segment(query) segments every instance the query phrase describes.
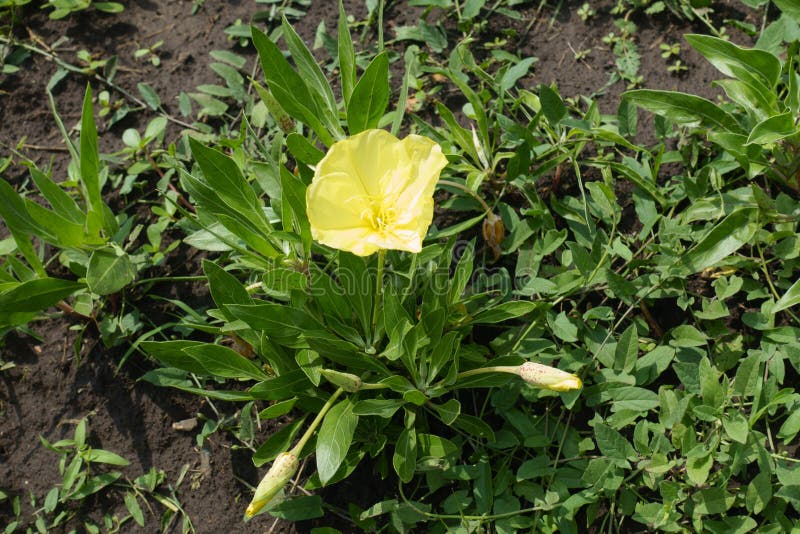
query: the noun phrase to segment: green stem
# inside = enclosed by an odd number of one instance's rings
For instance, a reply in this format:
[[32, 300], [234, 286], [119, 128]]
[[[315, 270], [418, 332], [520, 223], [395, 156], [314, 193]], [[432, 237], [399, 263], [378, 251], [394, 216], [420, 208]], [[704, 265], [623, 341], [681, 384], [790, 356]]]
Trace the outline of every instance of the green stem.
[[383, 277], [386, 252], [384, 248], [378, 251], [378, 263], [377, 267], [376, 284], [374, 296], [374, 301], [371, 327], [371, 336], [373, 348], [377, 343], [378, 339], [377, 332], [377, 328], [379, 312], [382, 304], [383, 288]]
[[438, 184], [456, 188], [461, 190], [467, 193], [480, 203], [484, 210], [487, 214], [492, 212], [491, 208], [488, 205], [481, 196], [471, 189], [460, 183], [447, 180], [439, 180]]
[[[488, 366], [461, 372], [456, 375], [456, 382], [466, 378], [483, 374], [494, 373], [508, 373], [518, 375], [519, 366]], [[441, 381], [433, 386], [433, 389], [440, 387], [444, 385], [444, 380]]]
[[336, 400], [344, 391], [342, 388], [338, 388], [329, 398], [293, 449], [290, 452], [296, 456], [299, 457], [308, 440], [309, 440], [311, 436], [319, 425], [324, 417], [333, 405]]
[[383, 24], [385, 4], [385, 0], [380, 0], [378, 10], [378, 51], [379, 53], [384, 51], [384, 33]]

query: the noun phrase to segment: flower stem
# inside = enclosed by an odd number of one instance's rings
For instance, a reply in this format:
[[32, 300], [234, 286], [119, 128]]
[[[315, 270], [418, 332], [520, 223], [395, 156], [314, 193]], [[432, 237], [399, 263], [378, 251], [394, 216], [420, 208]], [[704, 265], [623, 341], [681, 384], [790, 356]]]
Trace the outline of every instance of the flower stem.
[[371, 335], [373, 348], [377, 343], [377, 327], [379, 311], [382, 305], [383, 287], [383, 277], [386, 251], [382, 249], [378, 251], [378, 263], [377, 267], [376, 284], [374, 296], [374, 300], [371, 329]]
[[491, 209], [482, 197], [477, 193], [471, 189], [460, 183], [447, 180], [439, 180], [438, 184], [456, 188], [461, 190], [467, 193], [480, 203], [482, 207], [486, 213], [490, 213], [493, 211]]
[[299, 458], [302, 451], [309, 439], [321, 422], [324, 417], [333, 405], [336, 400], [344, 391], [342, 388], [338, 388], [329, 398], [325, 404], [295, 446], [290, 452]]

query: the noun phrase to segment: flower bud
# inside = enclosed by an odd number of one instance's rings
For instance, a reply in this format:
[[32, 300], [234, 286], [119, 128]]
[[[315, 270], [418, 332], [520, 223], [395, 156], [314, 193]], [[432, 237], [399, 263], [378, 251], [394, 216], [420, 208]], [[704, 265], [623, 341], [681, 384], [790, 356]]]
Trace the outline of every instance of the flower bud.
[[556, 368], [533, 362], [526, 362], [518, 367], [517, 372], [524, 381], [534, 386], [555, 391], [562, 392], [582, 388], [582, 382], [579, 377]]
[[329, 369], [322, 369], [321, 372], [326, 379], [334, 385], [341, 388], [347, 392], [355, 392], [361, 389], [362, 381], [360, 377], [349, 373], [345, 373]]
[[482, 225], [482, 234], [486, 244], [490, 247], [493, 252], [495, 261], [501, 256], [502, 252], [500, 245], [501, 245], [505, 238], [505, 230], [502, 218], [489, 211], [484, 219]]
[[252, 500], [245, 512], [246, 519], [249, 519], [256, 515], [259, 511], [273, 499], [277, 493], [281, 490], [297, 471], [298, 467], [298, 459], [296, 455], [290, 452], [284, 452], [277, 456], [269, 470], [257, 487]]

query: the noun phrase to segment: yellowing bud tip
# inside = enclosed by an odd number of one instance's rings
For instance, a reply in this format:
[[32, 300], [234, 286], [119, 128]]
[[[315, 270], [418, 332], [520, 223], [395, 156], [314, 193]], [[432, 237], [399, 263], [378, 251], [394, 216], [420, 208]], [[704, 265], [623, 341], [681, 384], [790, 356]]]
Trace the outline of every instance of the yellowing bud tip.
[[556, 368], [533, 362], [527, 362], [519, 366], [518, 373], [525, 382], [534, 386], [560, 392], [568, 391], [582, 388], [582, 381], [578, 376], [561, 370]]
[[298, 459], [296, 455], [290, 452], [284, 452], [277, 456], [269, 470], [259, 484], [252, 499], [245, 512], [246, 519], [250, 519], [260, 512], [277, 494], [294, 475], [297, 471], [298, 467]]

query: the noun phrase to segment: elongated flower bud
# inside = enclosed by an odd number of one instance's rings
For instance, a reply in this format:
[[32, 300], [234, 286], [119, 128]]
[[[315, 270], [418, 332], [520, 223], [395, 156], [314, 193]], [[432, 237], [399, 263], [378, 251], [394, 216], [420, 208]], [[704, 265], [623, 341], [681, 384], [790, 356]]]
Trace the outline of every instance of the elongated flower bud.
[[526, 362], [518, 367], [517, 371], [520, 377], [527, 383], [538, 387], [555, 391], [562, 392], [582, 388], [582, 382], [579, 377], [556, 368], [533, 362]]
[[361, 378], [353, 374], [341, 372], [329, 369], [322, 369], [322, 375], [335, 386], [340, 387], [345, 391], [350, 392], [355, 392], [362, 388], [362, 382]]
[[285, 452], [278, 455], [267, 473], [258, 485], [252, 500], [245, 512], [246, 519], [249, 519], [256, 515], [265, 505], [267, 505], [292, 477], [297, 472], [298, 466], [298, 459], [296, 455], [290, 452]]

